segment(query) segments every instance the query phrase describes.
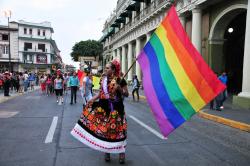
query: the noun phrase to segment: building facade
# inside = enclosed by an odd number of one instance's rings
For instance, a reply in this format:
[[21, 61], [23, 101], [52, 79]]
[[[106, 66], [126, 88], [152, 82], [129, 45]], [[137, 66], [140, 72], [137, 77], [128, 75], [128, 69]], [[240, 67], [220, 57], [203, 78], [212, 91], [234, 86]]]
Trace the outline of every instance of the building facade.
[[[142, 48], [149, 39], [152, 33], [158, 26], [165, 17], [170, 6], [175, 3], [180, 20], [189, 37], [204, 59], [216, 73], [220, 73], [224, 71], [228, 72], [228, 91], [235, 95], [233, 102], [238, 103], [243, 106], [250, 108], [250, 74], [250, 45], [245, 43], [250, 43], [250, 12], [247, 12], [250, 7], [248, 0], [232, 0], [230, 1], [224, 0], [144, 0], [118, 0], [117, 5], [115, 10], [107, 20], [104, 26], [102, 40], [104, 47], [103, 58], [105, 63], [115, 58], [121, 60], [122, 71], [126, 72], [136, 58]], [[128, 82], [132, 80], [132, 75], [136, 74], [141, 81], [142, 77], [140, 67], [136, 61], [136, 65], [129, 72], [127, 78]]]
[[[18, 28], [16, 27], [10, 28], [7, 26], [0, 26], [0, 73], [4, 73], [3, 72], [12, 68], [11, 70], [17, 70], [18, 68], [18, 59], [19, 61], [18, 54]], [[9, 44], [10, 42], [11, 40], [11, 48], [9, 48]], [[11, 51], [10, 54], [9, 56], [9, 51]], [[10, 41], [8, 40], [10, 39]]]
[[50, 22], [33, 23], [21, 20], [17, 22], [14, 21], [9, 23], [9, 27], [13, 29], [13, 28], [18, 30], [15, 37], [10, 38], [11, 48], [13, 52], [17, 53], [16, 60], [18, 65], [12, 70], [14, 71], [25, 72], [23, 71], [36, 72], [42, 72], [51, 73], [52, 66], [56, 63], [60, 63], [61, 59], [60, 55], [60, 51], [57, 47], [55, 42], [52, 38], [53, 29], [51, 26]]

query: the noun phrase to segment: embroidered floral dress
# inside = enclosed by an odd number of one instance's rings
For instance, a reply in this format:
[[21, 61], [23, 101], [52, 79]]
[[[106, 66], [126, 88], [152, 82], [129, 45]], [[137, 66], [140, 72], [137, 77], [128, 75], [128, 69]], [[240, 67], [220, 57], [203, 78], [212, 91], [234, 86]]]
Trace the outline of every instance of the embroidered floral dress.
[[117, 78], [109, 79], [107, 77], [103, 77], [101, 81], [100, 97], [98, 102], [94, 102], [91, 108], [87, 105], [83, 111], [81, 117], [76, 125], [71, 132], [74, 137], [83, 143], [92, 148], [103, 152], [110, 153], [120, 153], [125, 152], [126, 142], [127, 128], [127, 124], [125, 116], [124, 107], [121, 93], [116, 89], [117, 82]]

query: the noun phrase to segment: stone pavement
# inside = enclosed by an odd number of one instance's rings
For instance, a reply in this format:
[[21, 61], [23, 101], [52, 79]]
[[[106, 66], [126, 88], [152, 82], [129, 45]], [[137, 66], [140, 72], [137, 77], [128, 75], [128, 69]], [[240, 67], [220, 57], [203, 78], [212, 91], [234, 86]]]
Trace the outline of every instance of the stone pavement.
[[[206, 119], [210, 120], [235, 128], [245, 131], [250, 132], [250, 109], [241, 108], [232, 104], [232, 96], [230, 96], [224, 103], [224, 109], [221, 111], [211, 110], [209, 109], [209, 105], [205, 106], [198, 114], [198, 116]], [[139, 89], [140, 99], [146, 99], [143, 89]], [[129, 86], [129, 91], [131, 95], [132, 89], [132, 88], [133, 87]]]

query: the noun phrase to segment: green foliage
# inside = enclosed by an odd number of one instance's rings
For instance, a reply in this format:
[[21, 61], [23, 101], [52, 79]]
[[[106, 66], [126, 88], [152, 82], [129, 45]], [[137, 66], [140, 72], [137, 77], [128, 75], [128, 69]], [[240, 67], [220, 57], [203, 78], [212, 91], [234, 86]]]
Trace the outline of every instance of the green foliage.
[[81, 41], [75, 44], [72, 49], [71, 56], [74, 61], [78, 61], [78, 57], [81, 56], [93, 56], [95, 57], [100, 56], [103, 50], [103, 46], [102, 45], [99, 41], [91, 40], [87, 40], [85, 41]]

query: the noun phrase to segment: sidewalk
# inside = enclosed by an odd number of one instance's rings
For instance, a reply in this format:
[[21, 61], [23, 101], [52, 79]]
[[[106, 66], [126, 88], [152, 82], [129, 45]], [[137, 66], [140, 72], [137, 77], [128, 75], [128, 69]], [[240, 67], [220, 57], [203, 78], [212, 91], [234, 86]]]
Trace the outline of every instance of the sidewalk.
[[[221, 111], [211, 110], [209, 109], [209, 105], [204, 107], [198, 114], [198, 116], [209, 120], [229, 126], [235, 128], [245, 131], [250, 132], [250, 109], [246, 109], [238, 107], [234, 105], [232, 105], [232, 97], [230, 97], [225, 101], [224, 105], [224, 109]], [[145, 92], [141, 89], [139, 90], [140, 98], [141, 99], [146, 99], [144, 93]], [[130, 85], [129, 88], [128, 88], [131, 95], [132, 89]]]
[[209, 106], [204, 107], [198, 114], [200, 117], [214, 121], [231, 127], [250, 132], [250, 110], [248, 109], [241, 108], [232, 104], [232, 97], [229, 97], [224, 103], [224, 109], [221, 111], [211, 110], [210, 111]]
[[7, 97], [5, 95], [4, 97], [3, 91], [0, 91], [0, 103], [2, 103], [11, 99], [15, 98], [15, 97], [23, 95], [28, 93], [33, 92], [41, 87], [39, 86], [34, 86], [34, 91], [32, 91], [28, 90], [28, 91], [23, 93], [19, 93], [15, 91], [13, 91], [11, 90], [9, 94], [11, 95]]

